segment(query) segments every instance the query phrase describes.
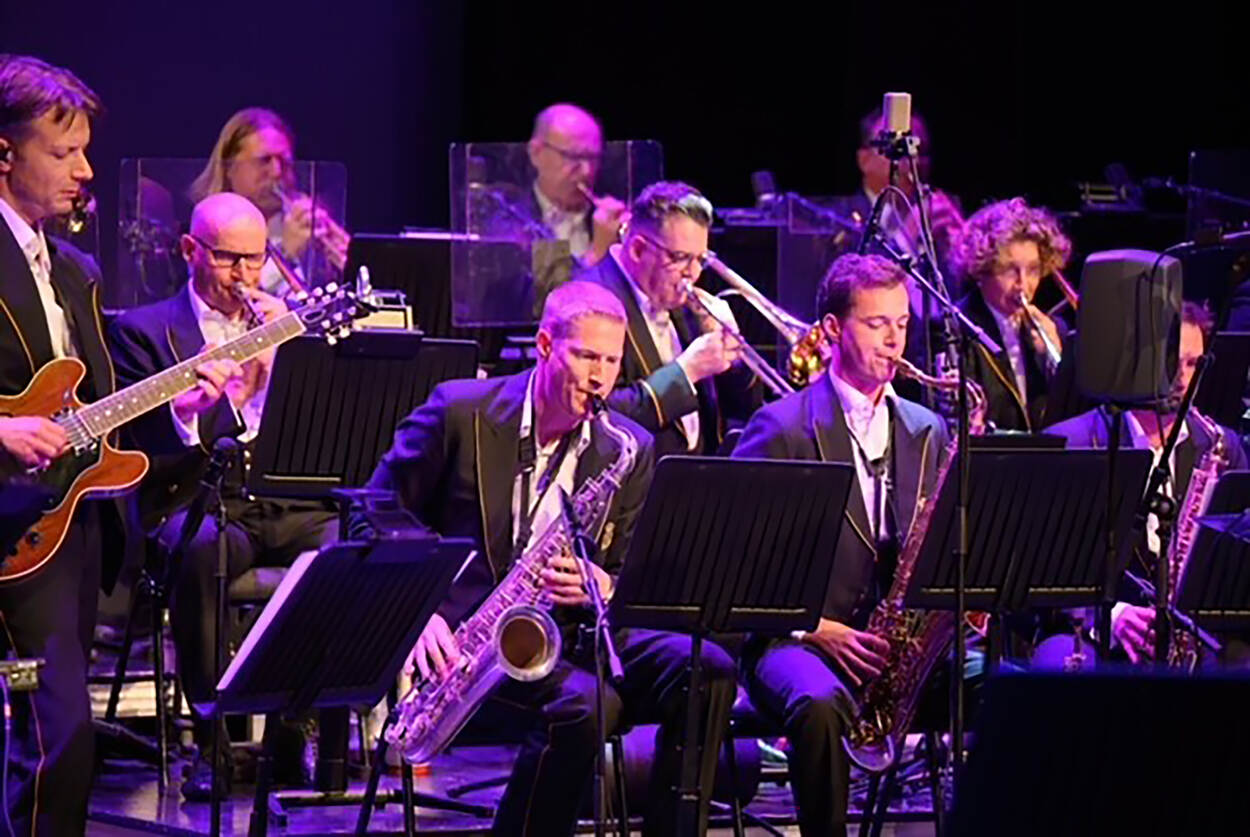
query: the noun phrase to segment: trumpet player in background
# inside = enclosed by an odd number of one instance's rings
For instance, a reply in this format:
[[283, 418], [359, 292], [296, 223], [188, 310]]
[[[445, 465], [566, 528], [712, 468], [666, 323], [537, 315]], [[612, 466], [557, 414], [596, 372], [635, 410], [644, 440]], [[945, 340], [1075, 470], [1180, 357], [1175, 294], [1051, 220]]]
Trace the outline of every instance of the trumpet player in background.
[[840, 741], [855, 701], [851, 691], [882, 672], [889, 646], [885, 640], [864, 630], [869, 614], [891, 585], [896, 560], [908, 536], [920, 496], [932, 493], [949, 436], [943, 419], [923, 406], [898, 397], [891, 384], [904, 351], [910, 315], [906, 276], [895, 264], [879, 256], [846, 254], [835, 261], [818, 287], [817, 309], [825, 335], [833, 347], [829, 369], [804, 389], [761, 408], [749, 421], [733, 456], [854, 463], [857, 478], [850, 494], [822, 616], [817, 629], [798, 638], [752, 638], [743, 652], [743, 672], [754, 704], [783, 723], [790, 745], [789, 762], [801, 833], [805, 836], [845, 834], [850, 766]]
[[627, 311], [628, 337], [619, 377], [608, 404], [646, 427], [655, 436], [657, 456], [672, 453], [716, 453], [729, 421], [749, 416], [755, 391], [747, 371], [735, 366], [742, 354], [741, 345], [720, 323], [738, 329], [726, 304], [712, 296], [706, 297], [722, 323], [690, 311], [692, 289], [702, 270], [701, 257], [707, 252], [713, 207], [694, 187], [678, 182], [659, 182], [646, 187], [630, 208], [630, 223], [624, 241], [609, 248], [607, 257], [581, 276], [611, 290]]
[[[226, 191], [242, 195], [258, 207], [265, 217], [270, 251], [296, 273], [298, 280], [318, 284], [316, 276], [303, 276], [302, 264], [311, 264], [313, 274], [326, 273], [333, 282], [345, 267], [350, 236], [314, 198], [296, 191], [294, 157], [295, 136], [288, 123], [273, 110], [250, 106], [233, 114], [222, 127], [205, 168], [192, 184], [191, 196], [196, 202], [211, 194]], [[290, 287], [281, 267], [271, 261], [262, 271], [261, 288], [280, 296], [300, 289]], [[310, 260], [308, 247], [315, 249]]]
[[1032, 302], [1041, 280], [1065, 266], [1072, 246], [1053, 215], [1044, 209], [1031, 207], [1020, 197], [987, 205], [970, 216], [956, 243], [956, 264], [971, 288], [959, 307], [990, 335], [997, 335], [1003, 350], [995, 356], [977, 342], [969, 345], [968, 375], [982, 387], [988, 399], [987, 420], [997, 430], [1038, 431], [1052, 420], [1047, 418], [1048, 394], [1068, 337], [1068, 329], [1062, 321], [1041, 311]]

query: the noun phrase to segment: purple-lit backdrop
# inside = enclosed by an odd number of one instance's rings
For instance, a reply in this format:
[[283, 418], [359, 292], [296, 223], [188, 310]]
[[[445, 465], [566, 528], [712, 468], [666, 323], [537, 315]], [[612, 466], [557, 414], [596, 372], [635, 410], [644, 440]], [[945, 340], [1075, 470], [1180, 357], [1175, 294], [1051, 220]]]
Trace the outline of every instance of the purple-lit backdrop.
[[730, 12], [731, 4], [622, 3], [292, 2], [254, 4], [125, 2], [14, 3], [0, 9], [0, 49], [32, 52], [75, 69], [103, 95], [110, 115], [97, 129], [93, 155], [107, 224], [116, 205], [116, 168], [121, 157], [206, 155], [221, 123], [237, 107], [261, 103], [287, 114], [297, 131], [301, 157], [344, 161], [350, 169], [349, 222], [355, 230], [394, 230], [407, 223], [435, 225], [446, 223], [446, 145], [454, 139], [523, 140], [535, 110], [557, 98], [578, 101], [603, 117], [610, 138], [658, 138], [666, 148], [668, 174], [698, 183], [720, 206], [750, 202], [749, 172], [772, 167], [782, 187], [823, 194], [854, 188], [855, 122], [888, 89], [909, 89], [934, 130], [935, 183], [965, 196], [965, 203], [1020, 193], [1062, 208], [1074, 204], [1073, 181], [1099, 178], [1103, 164], [1122, 159], [1137, 173], [1184, 174], [1188, 148], [1247, 145], [1247, 73], [1235, 66], [1233, 4], [1193, 2], [1148, 12], [1141, 3], [1112, 11], [1103, 4], [902, 3], [751, 4]]

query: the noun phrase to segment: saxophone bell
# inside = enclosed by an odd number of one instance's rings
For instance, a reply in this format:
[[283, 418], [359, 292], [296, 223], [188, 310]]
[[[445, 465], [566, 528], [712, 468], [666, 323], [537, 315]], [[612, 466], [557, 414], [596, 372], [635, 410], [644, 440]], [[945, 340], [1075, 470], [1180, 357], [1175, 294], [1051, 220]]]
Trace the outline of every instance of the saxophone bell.
[[547, 611], [531, 605], [519, 605], [507, 610], [496, 626], [495, 641], [499, 666], [508, 676], [520, 681], [529, 682], [541, 679], [551, 672], [560, 656], [562, 644], [560, 633], [554, 621]]

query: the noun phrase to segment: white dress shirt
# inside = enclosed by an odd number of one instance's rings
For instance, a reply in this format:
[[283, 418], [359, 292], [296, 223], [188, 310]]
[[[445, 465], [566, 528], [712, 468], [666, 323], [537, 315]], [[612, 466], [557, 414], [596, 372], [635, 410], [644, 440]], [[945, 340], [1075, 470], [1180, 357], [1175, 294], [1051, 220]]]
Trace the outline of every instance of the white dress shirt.
[[878, 530], [886, 521], [888, 487], [891, 477], [887, 469], [884, 486], [887, 490], [878, 492], [878, 481], [870, 467], [870, 462], [881, 459], [888, 451], [890, 436], [890, 410], [886, 400], [896, 398], [892, 385], [887, 382], [880, 397], [874, 402], [840, 376], [840, 363], [835, 351], [828, 373], [843, 411], [852, 441], [857, 479], [875, 538], [880, 541], [885, 533]]
[[57, 359], [76, 355], [67, 320], [63, 309], [57, 300], [51, 280], [51, 263], [43, 228], [36, 229], [26, 222], [4, 199], [0, 198], [0, 212], [26, 258], [35, 282], [44, 313], [53, 353]]
[[987, 303], [989, 309], [998, 327], [1012, 370], [1021, 400], [1027, 404], [1028, 396], [1026, 386], [1025, 348], [1022, 344], [1020, 337], [1020, 330], [1018, 326], [1013, 324], [1012, 319]]
[[589, 210], [575, 211], [566, 210], [556, 205], [546, 197], [535, 182], [533, 189], [542, 216], [541, 221], [553, 234], [556, 239], [566, 241], [573, 256], [579, 258], [589, 251], [591, 246], [591, 237], [587, 222], [587, 214]]
[[[206, 344], [222, 345], [240, 336], [250, 330], [245, 316], [229, 317], [208, 305], [195, 290], [192, 281], [188, 280], [186, 287], [192, 309]], [[267, 382], [235, 413], [244, 430], [239, 439], [245, 443], [254, 438], [258, 432], [267, 390]], [[182, 422], [174, 412], [174, 425], [181, 439], [188, 446], [199, 444], [198, 416], [192, 416], [189, 422]], [[224, 393], [221, 398], [229, 399]]]
[[[547, 527], [561, 516], [560, 489], [571, 495], [574, 491], [576, 471], [580, 457], [591, 442], [591, 422], [582, 421], [576, 437], [563, 458], [549, 488], [540, 498], [538, 489], [549, 464], [562, 441], [558, 438], [545, 445], [538, 445], [536, 459], [529, 483], [529, 496], [523, 499], [525, 507], [532, 508], [535, 501], [539, 503], [531, 518], [531, 530], [525, 549], [533, 545]], [[521, 414], [520, 439], [526, 438], [532, 430], [535, 419], [534, 402], [535, 373], [531, 373], [527, 386]], [[511, 507], [514, 533], [519, 532], [522, 506], [522, 479], [519, 473], [514, 482]]]
[[[662, 363], [666, 364], [671, 363], [678, 357], [683, 349], [676, 327], [672, 322], [671, 312], [654, 305], [646, 294], [636, 283], [620, 259], [620, 245], [616, 244], [609, 249], [609, 253], [625, 277], [637, 300]], [[687, 441], [687, 450], [697, 449], [700, 430], [698, 410], [696, 409], [680, 417], [680, 424]], [[686, 380], [692, 391], [697, 397], [697, 390], [687, 375]]]

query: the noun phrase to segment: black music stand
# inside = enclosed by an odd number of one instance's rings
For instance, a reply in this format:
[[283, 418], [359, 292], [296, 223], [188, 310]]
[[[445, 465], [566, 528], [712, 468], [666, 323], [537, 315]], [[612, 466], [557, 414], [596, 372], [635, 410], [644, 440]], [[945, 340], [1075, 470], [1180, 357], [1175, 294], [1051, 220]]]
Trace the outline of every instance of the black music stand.
[[[1116, 501], [1113, 523], [1117, 547], [1116, 573], [1108, 576], [1106, 545], [1107, 454], [1100, 450], [972, 450], [970, 462], [969, 545], [966, 581], [966, 608], [992, 613], [996, 627], [1004, 615], [1035, 607], [1080, 607], [1098, 605], [1113, 592], [1133, 546], [1128, 534], [1152, 462], [1149, 451], [1126, 450], [1119, 453], [1115, 483]], [[937, 498], [905, 602], [908, 607], [951, 610], [955, 608], [955, 551], [958, 535], [956, 483], [948, 478]], [[1000, 637], [991, 642], [991, 662], [1002, 649]]]
[[1214, 336], [1211, 351], [1213, 361], [1207, 370], [1195, 399], [1195, 404], [1203, 413], [1223, 426], [1236, 429], [1242, 427], [1242, 419], [1246, 411], [1247, 373], [1250, 368], [1250, 332], [1221, 331]]
[[351, 338], [333, 346], [318, 338], [301, 337], [282, 345], [278, 352], [246, 486], [254, 495], [327, 500], [332, 489], [363, 486], [392, 441], [394, 429], [403, 418], [424, 402], [435, 385], [449, 379], [475, 377], [478, 349], [472, 341], [425, 338], [418, 332], [376, 330], [354, 333]]
[[[428, 619], [445, 596], [455, 576], [473, 555], [473, 542], [466, 539], [441, 539], [434, 537], [407, 537], [369, 542], [341, 542], [302, 556], [289, 570], [219, 682], [215, 702], [196, 708], [212, 719], [227, 713], [279, 713], [286, 717], [298, 716], [312, 708], [344, 708], [356, 705], [376, 705], [389, 690]], [[260, 761], [249, 835], [267, 833], [271, 753], [276, 722], [266, 726], [264, 750]], [[413, 794], [410, 772], [402, 790], [406, 806], [423, 799]], [[338, 804], [357, 804], [364, 794], [337, 794]], [[411, 807], [404, 819], [411, 820]]]
[[[699, 694], [702, 641], [712, 633], [739, 632], [781, 633], [815, 628], [822, 613], [846, 502], [855, 474], [853, 466], [843, 463], [668, 456], [659, 461], [609, 608], [609, 622], [614, 628], [631, 627], [680, 631], [694, 636], [688, 695]], [[697, 754], [698, 700], [688, 700], [682, 763], [677, 834], [694, 834], [698, 817]]]
[[1199, 518], [1199, 530], [1182, 578], [1178, 580], [1176, 608], [1188, 615], [1202, 628], [1215, 632], [1240, 631], [1250, 628], [1250, 514], [1242, 513], [1210, 515]]

